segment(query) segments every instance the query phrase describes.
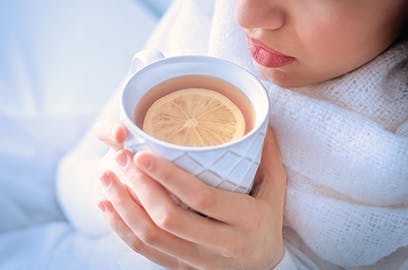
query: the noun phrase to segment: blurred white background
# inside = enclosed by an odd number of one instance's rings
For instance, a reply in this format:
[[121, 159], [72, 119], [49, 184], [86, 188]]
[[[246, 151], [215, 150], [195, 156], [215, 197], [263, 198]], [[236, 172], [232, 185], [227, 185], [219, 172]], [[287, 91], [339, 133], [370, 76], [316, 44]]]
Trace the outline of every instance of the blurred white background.
[[55, 147], [62, 151], [73, 145], [83, 133], [85, 128], [94, 118], [96, 114], [123, 79], [128, 69], [132, 55], [142, 47], [171, 0], [10, 0], [0, 0], [0, 171], [6, 171], [6, 165], [11, 162], [15, 164], [12, 158], [20, 152], [28, 152], [33, 141], [44, 141], [44, 146]]
[[[143, 47], [148, 37], [172, 0], [4, 0], [0, 0], [0, 190], [10, 190], [10, 182], [27, 181], [28, 185], [38, 178], [52, 183], [55, 165], [61, 155], [76, 144], [108, 99], [124, 78], [128, 70], [133, 54]], [[3, 198], [0, 193], [0, 206]]]
[[10, 115], [21, 114], [31, 115], [37, 110], [94, 110], [93, 106], [100, 106], [118, 84], [127, 70], [132, 55], [141, 48], [163, 12], [171, 0], [34, 0], [0, 0], [0, 112]]
[[[63, 222], [64, 218], [58, 206], [54, 190], [56, 169], [60, 158], [77, 144], [107, 100], [119, 85], [127, 73], [133, 54], [142, 48], [171, 0], [0, 0], [0, 207], [1, 211], [0, 224], [0, 269], [44, 269], [31, 266], [30, 261], [47, 261], [48, 251], [54, 249], [49, 243], [49, 237], [58, 239], [58, 234], [48, 228], [57, 221]], [[62, 223], [66, 229], [70, 230], [69, 224]]]

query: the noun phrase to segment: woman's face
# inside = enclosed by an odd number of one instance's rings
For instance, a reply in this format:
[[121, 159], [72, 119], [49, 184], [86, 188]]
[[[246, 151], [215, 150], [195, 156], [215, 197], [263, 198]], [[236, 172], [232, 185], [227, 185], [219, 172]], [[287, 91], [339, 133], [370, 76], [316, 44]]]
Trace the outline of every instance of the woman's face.
[[235, 13], [238, 22], [245, 32], [248, 40], [248, 46], [256, 66], [263, 77], [283, 87], [298, 87], [318, 83], [339, 76], [355, 69], [368, 62], [386, 49], [397, 38], [407, 14], [408, 0], [237, 0]]

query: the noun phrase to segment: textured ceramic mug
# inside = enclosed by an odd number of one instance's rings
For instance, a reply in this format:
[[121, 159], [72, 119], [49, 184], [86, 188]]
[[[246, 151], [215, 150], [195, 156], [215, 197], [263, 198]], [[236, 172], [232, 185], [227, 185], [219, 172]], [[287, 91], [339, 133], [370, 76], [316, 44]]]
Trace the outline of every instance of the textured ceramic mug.
[[[165, 58], [161, 53], [155, 50], [144, 50], [135, 55], [133, 62], [134, 74], [125, 85], [121, 98], [121, 120], [130, 132], [124, 147], [134, 152], [142, 150], [148, 150], [166, 158], [175, 164], [193, 174], [208, 184], [223, 189], [247, 194], [252, 188], [254, 177], [260, 161], [264, 139], [268, 123], [269, 109], [269, 101], [267, 93], [262, 83], [253, 75], [242, 67], [222, 59], [205, 56], [182, 56]], [[147, 134], [133, 122], [133, 113], [141, 98], [151, 89], [160, 83], [175, 77], [185, 75], [203, 75], [221, 79], [238, 88], [248, 99], [251, 104], [254, 115], [253, 128], [240, 139], [220, 145], [204, 147], [181, 146], [159, 140]]]

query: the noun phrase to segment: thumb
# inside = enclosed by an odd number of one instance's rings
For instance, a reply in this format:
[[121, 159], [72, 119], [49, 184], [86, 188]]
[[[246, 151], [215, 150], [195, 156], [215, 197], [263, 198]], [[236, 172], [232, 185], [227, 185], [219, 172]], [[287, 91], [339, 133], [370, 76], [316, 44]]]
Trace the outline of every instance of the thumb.
[[264, 141], [262, 156], [260, 164], [255, 178], [254, 187], [252, 194], [255, 198], [262, 199], [276, 203], [277, 202], [284, 202], [284, 197], [286, 189], [286, 175], [282, 161], [280, 151], [275, 134], [272, 129], [268, 128]]

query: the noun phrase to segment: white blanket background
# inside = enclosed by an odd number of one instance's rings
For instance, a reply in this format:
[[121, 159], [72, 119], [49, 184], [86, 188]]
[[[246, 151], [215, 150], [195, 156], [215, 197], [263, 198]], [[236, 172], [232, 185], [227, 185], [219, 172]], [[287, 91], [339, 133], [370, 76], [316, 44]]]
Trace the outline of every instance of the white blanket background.
[[166, 0], [154, 0], [151, 6], [142, 5], [139, 0], [34, 0], [1, 0], [0, 5], [0, 210], [0, 270], [93, 269], [118, 269], [117, 261], [106, 255], [104, 247], [117, 240], [111, 236], [95, 238], [74, 230], [60, 209], [56, 196], [55, 186], [58, 162], [63, 155], [77, 144], [128, 70], [129, 62], [135, 52], [143, 47], [148, 37], [158, 21], [160, 12], [166, 8]]

